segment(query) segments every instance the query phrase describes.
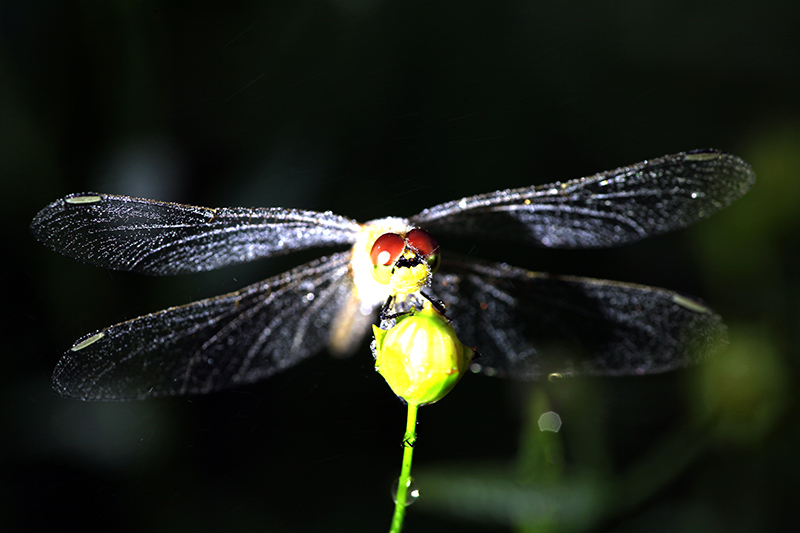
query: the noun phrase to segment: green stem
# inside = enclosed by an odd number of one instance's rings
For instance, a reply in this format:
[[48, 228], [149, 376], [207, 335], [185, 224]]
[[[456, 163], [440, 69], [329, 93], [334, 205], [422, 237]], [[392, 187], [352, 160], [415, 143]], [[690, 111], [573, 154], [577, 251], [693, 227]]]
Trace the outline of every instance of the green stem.
[[395, 504], [395, 509], [391, 526], [390, 533], [398, 533], [401, 531], [406, 511], [408, 491], [412, 481], [410, 475], [414, 445], [416, 441], [416, 421], [418, 405], [409, 403], [406, 428], [403, 443], [404, 452], [401, 473], [399, 478]]

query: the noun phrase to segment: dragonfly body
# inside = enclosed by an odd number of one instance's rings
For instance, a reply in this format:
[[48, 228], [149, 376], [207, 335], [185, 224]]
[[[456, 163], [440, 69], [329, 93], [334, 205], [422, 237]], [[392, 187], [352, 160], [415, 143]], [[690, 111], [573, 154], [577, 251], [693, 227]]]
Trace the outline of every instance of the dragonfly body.
[[206, 208], [94, 193], [71, 195], [46, 206], [30, 226], [35, 237], [58, 253], [101, 267], [157, 275], [196, 272], [313, 247], [340, 246], [351, 247], [229, 294], [139, 317], [81, 337], [62, 358], [54, 372], [54, 387], [61, 395], [86, 399], [126, 399], [185, 394], [200, 394], [254, 382], [294, 365], [326, 347], [341, 353], [352, 352], [367, 334], [380, 306], [394, 295], [396, 311], [403, 312], [420, 303], [417, 297], [422, 286], [445, 304], [458, 337], [468, 346], [476, 346], [482, 357], [472, 367], [488, 374], [531, 380], [551, 372], [604, 375], [625, 375], [661, 372], [688, 365], [714, 351], [724, 339], [722, 319], [702, 303], [667, 290], [615, 282], [548, 275], [443, 253], [439, 271], [406, 249], [402, 260], [418, 269], [413, 276], [388, 283], [377, 281], [370, 253], [377, 239], [389, 232], [405, 237], [420, 226], [440, 238], [465, 234], [475, 238], [506, 239], [545, 247], [588, 248], [620, 245], [677, 229], [709, 216], [746, 192], [755, 179], [749, 166], [739, 158], [712, 149], [667, 156], [569, 182], [490, 193], [440, 204], [409, 218], [388, 218], [362, 224], [336, 214], [277, 208]]

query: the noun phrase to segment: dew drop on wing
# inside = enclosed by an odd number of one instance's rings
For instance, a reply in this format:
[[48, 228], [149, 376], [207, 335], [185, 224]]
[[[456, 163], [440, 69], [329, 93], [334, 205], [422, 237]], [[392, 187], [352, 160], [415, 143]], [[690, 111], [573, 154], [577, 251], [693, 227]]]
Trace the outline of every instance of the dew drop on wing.
[[709, 308], [687, 297], [676, 294], [672, 298], [673, 302], [680, 306], [692, 311], [699, 313], [706, 313], [710, 312]]
[[88, 196], [80, 196], [68, 197], [64, 199], [65, 203], [72, 204], [83, 204], [96, 203], [101, 201], [101, 197], [94, 195], [90, 195]]
[[686, 161], [708, 161], [720, 158], [722, 154], [718, 152], [697, 151], [693, 153], [688, 153], [684, 156]]
[[96, 342], [101, 339], [105, 336], [105, 332], [100, 332], [95, 334], [73, 346], [69, 350], [74, 352], [81, 350]]

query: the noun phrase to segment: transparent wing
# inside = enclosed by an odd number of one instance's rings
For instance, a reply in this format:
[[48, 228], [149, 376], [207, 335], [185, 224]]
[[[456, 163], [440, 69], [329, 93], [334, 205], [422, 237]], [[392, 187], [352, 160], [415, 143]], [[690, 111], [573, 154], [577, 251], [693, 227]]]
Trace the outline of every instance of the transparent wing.
[[122, 196], [88, 193], [71, 195], [50, 204], [38, 213], [30, 226], [35, 238], [55, 251], [74, 259], [97, 266], [154, 275], [168, 275], [209, 270], [232, 264], [319, 246], [354, 242], [360, 226], [355, 221], [329, 213], [277, 208], [207, 208]]
[[540, 246], [560, 248], [594, 248], [620, 245], [687, 226], [716, 212], [744, 194], [754, 182], [754, 174], [751, 168], [738, 157], [715, 150], [704, 150], [666, 156], [584, 178], [542, 186], [500, 191], [449, 202], [427, 209], [411, 218], [411, 222], [438, 235], [452, 234], [521, 240]]
[[116, 400], [190, 394], [202, 394], [256, 381], [294, 365], [324, 348], [328, 343], [337, 311], [352, 297], [352, 280], [348, 271], [351, 252], [343, 252], [309, 263], [236, 292], [172, 308], [117, 324], [79, 339], [58, 363], [53, 376], [54, 388], [61, 396], [95, 400]]
[[462, 342], [477, 349], [480, 357], [474, 361], [486, 373], [515, 379], [532, 380], [553, 373], [580, 375], [638, 375], [664, 372], [688, 366], [710, 355], [726, 342], [726, 329], [720, 317], [698, 301], [664, 289], [601, 280], [536, 273], [502, 264], [479, 263], [467, 258], [461, 261], [444, 261], [433, 281], [432, 292], [447, 305], [447, 312]]

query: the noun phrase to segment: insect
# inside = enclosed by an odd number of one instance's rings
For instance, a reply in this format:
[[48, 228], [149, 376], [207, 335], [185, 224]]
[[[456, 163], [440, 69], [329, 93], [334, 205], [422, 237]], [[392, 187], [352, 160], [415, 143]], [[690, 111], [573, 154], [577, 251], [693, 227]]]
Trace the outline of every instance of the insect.
[[[714, 213], [745, 193], [755, 180], [751, 168], [738, 157], [715, 150], [700, 150], [670, 155], [567, 182], [487, 193], [434, 206], [408, 218], [386, 218], [362, 224], [336, 214], [278, 208], [207, 208], [97, 193], [74, 194], [53, 202], [37, 214], [30, 227], [36, 239], [52, 249], [76, 260], [106, 268], [160, 276], [197, 272], [314, 247], [337, 246], [350, 247], [231, 293], [141, 316], [83, 336], [63, 355], [53, 374], [54, 389], [63, 396], [97, 401], [208, 393], [258, 381], [283, 370], [326, 348], [335, 353], [350, 353], [360, 346], [379, 312], [407, 313], [424, 292], [431, 302], [443, 301], [459, 339], [480, 352], [471, 370], [529, 381], [549, 374], [622, 375], [658, 373], [686, 366], [714, 351], [726, 337], [721, 318], [699, 301], [664, 289], [601, 280], [544, 274], [465, 256], [418, 250], [411, 233], [421, 227], [439, 240], [457, 235], [552, 248], [599, 248], [625, 244], [687, 226]], [[372, 254], [376, 241], [388, 233], [403, 240], [402, 249]], [[404, 276], [410, 267], [417, 268], [408, 286], [390, 279]]]

